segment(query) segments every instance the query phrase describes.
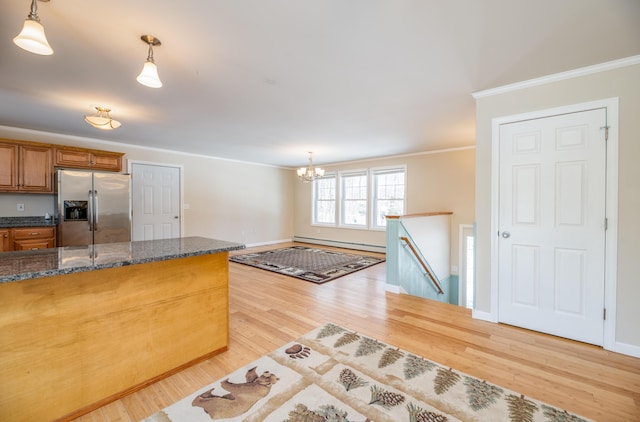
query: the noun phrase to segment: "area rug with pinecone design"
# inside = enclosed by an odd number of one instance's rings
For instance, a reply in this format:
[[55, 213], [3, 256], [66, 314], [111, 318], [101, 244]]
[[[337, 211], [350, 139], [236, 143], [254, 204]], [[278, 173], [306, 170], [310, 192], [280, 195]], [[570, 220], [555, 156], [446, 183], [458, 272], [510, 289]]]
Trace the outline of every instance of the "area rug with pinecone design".
[[343, 253], [320, 248], [312, 248], [300, 246], [295, 246], [265, 251], [231, 256], [228, 260], [235, 262], [317, 283], [324, 283], [345, 275], [385, 261], [384, 259], [365, 255]]
[[575, 422], [588, 420], [557, 408], [447, 367], [334, 324], [328, 323], [173, 404], [147, 418], [145, 422], [252, 421], [301, 421], [388, 421], [392, 422], [453, 421], [522, 421]]

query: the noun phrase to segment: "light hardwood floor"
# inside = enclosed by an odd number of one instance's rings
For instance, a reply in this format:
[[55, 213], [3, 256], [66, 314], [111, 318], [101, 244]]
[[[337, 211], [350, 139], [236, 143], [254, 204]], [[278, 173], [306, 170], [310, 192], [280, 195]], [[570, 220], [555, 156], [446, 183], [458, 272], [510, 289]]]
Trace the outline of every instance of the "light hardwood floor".
[[[209, 359], [84, 416], [76, 421], [137, 421], [151, 414], [326, 322], [333, 322], [472, 375], [598, 421], [640, 421], [640, 359], [609, 352], [597, 347], [504, 325], [473, 320], [468, 309], [385, 291], [385, 264], [379, 264], [328, 283], [320, 285], [230, 262], [230, 343], [228, 351]], [[263, 250], [292, 245], [281, 244], [251, 250]]]

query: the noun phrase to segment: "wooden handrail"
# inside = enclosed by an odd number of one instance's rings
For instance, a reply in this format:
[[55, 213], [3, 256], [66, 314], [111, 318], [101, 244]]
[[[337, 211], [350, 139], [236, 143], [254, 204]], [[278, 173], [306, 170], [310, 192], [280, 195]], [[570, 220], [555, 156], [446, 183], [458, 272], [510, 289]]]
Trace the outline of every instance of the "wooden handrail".
[[412, 243], [409, 238], [405, 237], [400, 237], [400, 239], [406, 243], [409, 247], [433, 283], [437, 290], [439, 294], [444, 294], [444, 292], [437, 280], [428, 267], [422, 259]]

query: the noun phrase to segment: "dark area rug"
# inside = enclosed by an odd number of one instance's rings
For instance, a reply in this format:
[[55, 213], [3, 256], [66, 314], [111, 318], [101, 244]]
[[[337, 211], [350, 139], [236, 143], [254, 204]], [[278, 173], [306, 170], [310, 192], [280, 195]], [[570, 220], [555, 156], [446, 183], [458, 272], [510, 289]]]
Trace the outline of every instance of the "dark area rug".
[[267, 251], [231, 256], [230, 261], [294, 277], [316, 283], [323, 283], [385, 261], [383, 258], [337, 252], [323, 249], [298, 246], [284, 248]]

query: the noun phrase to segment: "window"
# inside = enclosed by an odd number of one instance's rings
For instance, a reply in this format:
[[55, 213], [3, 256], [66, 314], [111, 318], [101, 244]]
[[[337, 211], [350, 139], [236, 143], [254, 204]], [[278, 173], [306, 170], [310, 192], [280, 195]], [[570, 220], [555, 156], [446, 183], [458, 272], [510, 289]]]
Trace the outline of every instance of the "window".
[[314, 180], [313, 185], [313, 224], [328, 224], [335, 225], [336, 221], [336, 175], [326, 175], [322, 178]]
[[386, 215], [400, 215], [404, 213], [405, 183], [405, 168], [397, 168], [395, 169], [375, 170], [373, 173], [373, 217], [372, 219], [374, 228], [382, 228], [386, 227]]
[[363, 172], [343, 173], [340, 175], [341, 185], [341, 217], [340, 224], [346, 226], [354, 226], [367, 227], [368, 196], [367, 193], [367, 171], [361, 171]]
[[337, 174], [328, 174], [321, 178], [314, 180], [312, 192], [312, 224], [348, 228], [384, 230], [386, 226], [386, 215], [401, 215], [405, 213], [406, 175], [406, 166], [400, 167], [354, 170], [341, 172]]

